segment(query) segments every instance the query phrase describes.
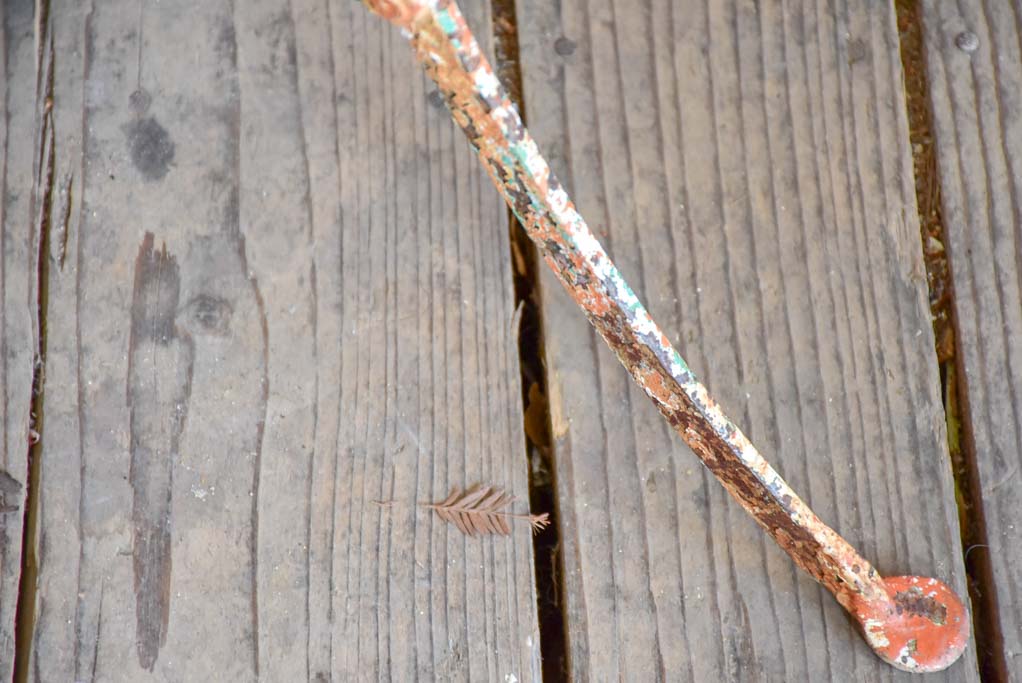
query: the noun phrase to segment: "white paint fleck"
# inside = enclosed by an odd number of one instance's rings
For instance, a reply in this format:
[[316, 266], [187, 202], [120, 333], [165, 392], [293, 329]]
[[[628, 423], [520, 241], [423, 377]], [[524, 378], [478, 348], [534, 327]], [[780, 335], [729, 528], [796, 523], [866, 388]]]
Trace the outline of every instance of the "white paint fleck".
[[874, 650], [889, 646], [890, 642], [885, 633], [884, 628], [884, 624], [880, 620], [868, 618], [864, 625], [864, 632], [866, 638]]
[[916, 641], [911, 639], [906, 645], [902, 647], [896, 660], [903, 665], [913, 670], [919, 666], [911, 655], [915, 653]]

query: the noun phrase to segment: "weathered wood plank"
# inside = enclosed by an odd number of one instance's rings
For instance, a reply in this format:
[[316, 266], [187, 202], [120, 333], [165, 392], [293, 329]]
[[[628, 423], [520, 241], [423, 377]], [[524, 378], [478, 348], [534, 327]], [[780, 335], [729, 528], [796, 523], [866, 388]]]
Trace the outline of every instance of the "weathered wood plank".
[[[539, 666], [530, 531], [519, 527], [511, 538], [467, 539], [414, 505], [445, 496], [450, 486], [485, 480], [525, 497], [527, 488], [505, 212], [444, 112], [436, 108], [402, 38], [356, 3], [315, 0], [155, 4], [123, 1], [98, 3], [53, 2], [51, 20], [61, 64], [56, 79], [57, 174], [73, 178], [66, 261], [50, 278], [48, 414], [42, 473], [39, 608], [32, 663], [35, 680], [345, 680], [355, 678], [534, 679]], [[480, 26], [487, 26], [486, 2], [470, 7]]]
[[[938, 576], [965, 594], [960, 544], [918, 234], [893, 7], [874, 3], [733, 3], [670, 1], [567, 0], [561, 3], [518, 3], [527, 120], [554, 167], [630, 282], [722, 404], [813, 508], [889, 575], [916, 573]], [[676, 439], [551, 278], [544, 278], [543, 299], [573, 678], [732, 680], [873, 680], [902, 677], [871, 654], [833, 598], [796, 570]], [[971, 650], [943, 680], [973, 680], [977, 675]]]
[[1003, 659], [1012, 680], [1022, 680], [1022, 496], [1019, 485], [1022, 471], [1022, 415], [1019, 392], [1022, 380], [1022, 266], [1018, 260], [1022, 228], [1022, 110], [1018, 96], [1022, 89], [1022, 5], [1018, 2], [984, 3], [967, 0], [956, 3], [923, 2], [922, 12], [937, 161], [941, 185], [941, 206], [955, 296], [958, 363], [967, 388], [966, 416], [971, 425], [989, 547], [973, 547], [968, 552], [989, 558], [995, 585], [984, 590], [996, 590], [997, 626], [1003, 638]]
[[37, 185], [36, 160], [37, 110], [36, 87], [37, 59], [33, 2], [21, 1], [0, 4], [0, 91], [4, 100], [0, 117], [0, 312], [0, 680], [12, 679], [15, 648], [15, 622], [21, 572], [23, 522], [26, 510], [27, 474], [33, 371], [38, 338], [37, 221], [36, 201], [40, 189]]

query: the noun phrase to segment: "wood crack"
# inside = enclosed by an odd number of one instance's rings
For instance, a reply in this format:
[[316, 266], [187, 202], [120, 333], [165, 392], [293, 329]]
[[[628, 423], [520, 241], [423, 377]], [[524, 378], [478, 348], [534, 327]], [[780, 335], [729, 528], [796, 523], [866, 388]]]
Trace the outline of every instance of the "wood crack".
[[49, 21], [49, 1], [44, 0], [36, 5], [35, 32], [37, 51], [37, 74], [35, 103], [37, 156], [30, 202], [32, 256], [34, 265], [32, 286], [29, 291], [33, 342], [33, 369], [30, 400], [27, 458], [28, 474], [25, 487], [20, 576], [15, 622], [14, 682], [21, 683], [28, 680], [33, 653], [32, 644], [37, 613], [38, 539], [41, 476], [40, 457], [42, 452], [40, 435], [43, 431], [44, 413], [44, 397], [43, 388], [47, 343], [46, 335], [47, 289], [49, 262], [45, 255], [48, 251], [51, 226], [54, 178], [56, 162], [55, 136], [53, 126], [54, 48]]

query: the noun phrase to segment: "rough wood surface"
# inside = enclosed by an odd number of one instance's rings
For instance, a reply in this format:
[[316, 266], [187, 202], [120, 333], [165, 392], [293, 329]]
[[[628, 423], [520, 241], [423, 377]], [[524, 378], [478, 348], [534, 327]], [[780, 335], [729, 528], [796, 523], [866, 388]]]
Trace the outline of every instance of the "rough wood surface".
[[966, 0], [956, 3], [924, 2], [922, 11], [937, 160], [941, 185], [941, 203], [955, 296], [959, 367], [963, 370], [968, 400], [966, 408], [973, 436], [989, 547], [973, 547], [968, 552], [987, 554], [992, 567], [1005, 664], [1012, 680], [1022, 680], [1022, 439], [1022, 414], [1019, 402], [1022, 383], [1022, 185], [1022, 54], [1022, 5], [1018, 2], [979, 2]]
[[[484, 482], [527, 496], [506, 214], [446, 112], [434, 104], [403, 38], [356, 3], [317, 0], [167, 3], [128, 1], [82, 3], [53, 0], [49, 15], [59, 64], [55, 82], [56, 178], [70, 178], [65, 259], [51, 266], [46, 394], [49, 398], [41, 484], [40, 576], [32, 668], [34, 680], [425, 680], [532, 680], [538, 675], [538, 643], [529, 528], [518, 524], [510, 537], [470, 539], [415, 505], [444, 498], [451, 487]], [[467, 6], [478, 26], [488, 26], [486, 2]]]
[[[964, 596], [964, 576], [918, 230], [893, 6], [873, 3], [768, 3], [566, 0], [560, 3], [518, 3], [527, 123], [620, 268], [715, 396], [806, 501], [888, 575], [919, 574], [942, 577]], [[792, 566], [675, 437], [550, 276], [542, 294], [558, 482], [572, 679], [873, 680], [904, 677], [872, 655], [834, 599]], [[974, 680], [977, 666], [971, 648], [957, 665], [932, 680]]]
[[39, 111], [36, 96], [37, 58], [32, 1], [0, 2], [0, 91], [4, 100], [0, 112], [0, 258], [0, 680], [12, 679], [15, 647], [15, 621], [21, 572], [23, 519], [25, 513], [28, 454], [34, 359], [37, 346], [38, 279], [37, 274], [38, 217], [37, 202], [40, 191], [35, 144]]

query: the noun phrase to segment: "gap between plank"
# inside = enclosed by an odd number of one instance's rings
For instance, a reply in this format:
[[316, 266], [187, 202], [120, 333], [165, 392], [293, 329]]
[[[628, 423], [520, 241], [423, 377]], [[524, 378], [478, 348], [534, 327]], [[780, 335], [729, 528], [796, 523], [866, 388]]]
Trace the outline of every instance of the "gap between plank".
[[955, 317], [953, 282], [947, 256], [944, 224], [942, 218], [940, 184], [931, 123], [932, 119], [926, 69], [921, 11], [918, 0], [897, 0], [895, 4], [906, 95], [916, 194], [936, 346], [934, 350], [940, 373], [946, 418], [949, 450], [954, 477], [960, 529], [972, 614], [972, 622], [981, 677], [984, 681], [1007, 680], [1007, 671], [992, 567], [989, 557], [982, 491], [979, 480], [975, 443], [969, 418], [970, 414], [962, 357], [955, 349], [957, 321]]
[[[544, 332], [540, 304], [538, 257], [535, 246], [523, 230], [512, 212], [507, 210], [516, 309], [520, 307], [517, 335], [525, 432], [529, 470], [530, 508], [533, 514], [548, 512], [551, 523], [545, 530], [533, 535], [533, 547], [543, 680], [566, 680], [568, 670], [568, 635], [565, 627], [563, 565], [554, 455], [552, 444], [544, 348]], [[524, 122], [525, 114], [518, 42], [515, 0], [491, 0], [496, 73], [508, 91]]]
[[37, 52], [36, 110], [39, 117], [37, 124], [37, 158], [29, 219], [35, 232], [36, 262], [34, 270], [36, 299], [35, 323], [37, 328], [30, 402], [30, 430], [26, 455], [28, 461], [18, 596], [15, 617], [15, 632], [14, 683], [26, 683], [29, 679], [36, 614], [38, 568], [37, 547], [41, 464], [41, 434], [44, 429], [44, 407], [43, 382], [47, 343], [47, 326], [50, 228], [52, 213], [56, 152], [53, 125], [54, 50], [49, 28], [50, 9], [48, 0], [36, 2], [35, 28]]

